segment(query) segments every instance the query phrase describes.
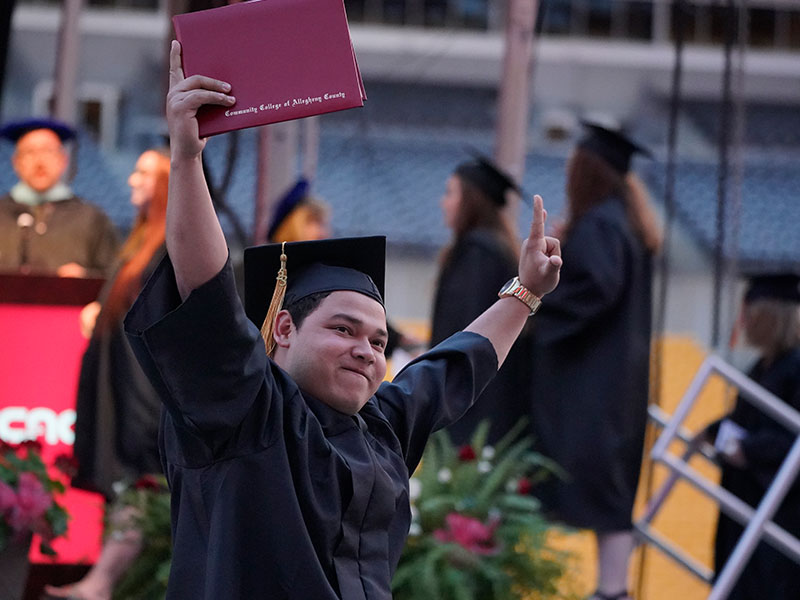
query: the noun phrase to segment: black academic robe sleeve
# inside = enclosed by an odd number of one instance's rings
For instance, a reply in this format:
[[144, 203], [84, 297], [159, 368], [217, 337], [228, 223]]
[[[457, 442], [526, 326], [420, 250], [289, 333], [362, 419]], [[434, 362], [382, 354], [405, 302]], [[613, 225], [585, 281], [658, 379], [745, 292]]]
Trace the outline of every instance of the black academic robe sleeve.
[[394, 379], [392, 383], [382, 385], [377, 394], [378, 406], [391, 425], [400, 443], [409, 473], [414, 471], [420, 460], [430, 433], [451, 424], [466, 412], [497, 372], [498, 366], [497, 356], [490, 341], [476, 333], [462, 332], [451, 337], [446, 341], [410, 362]]
[[87, 242], [89, 246], [89, 264], [85, 265], [90, 275], [98, 277], [104, 277], [108, 275], [113, 265], [119, 249], [119, 242], [116, 230], [109, 217], [99, 209], [95, 209], [92, 214], [91, 239]]
[[[739, 399], [732, 418], [746, 427], [747, 433], [741, 443], [743, 452], [748, 462], [755, 468], [767, 469], [769, 474], [777, 469], [788, 453], [796, 437], [788, 430], [745, 400]], [[800, 349], [796, 349], [779, 358], [771, 368], [766, 370], [760, 362], [750, 373], [750, 377], [762, 384], [796, 410], [800, 410]]]
[[[263, 343], [257, 343], [261, 333], [247, 318], [243, 310], [231, 311], [230, 306], [238, 304], [232, 269], [227, 265], [218, 275], [190, 294], [183, 303], [190, 308], [201, 295], [206, 303], [209, 297], [219, 299], [216, 306], [205, 305], [201, 310], [175, 310], [182, 305], [175, 281], [174, 272], [169, 257], [165, 257], [145, 286], [143, 296], [160, 299], [160, 303], [135, 303], [125, 323], [131, 345], [139, 361], [176, 423], [195, 433], [207, 436], [226, 431], [237, 426], [248, 412], [260, 388], [265, 385], [264, 375], [268, 361]], [[160, 365], [168, 364], [170, 369], [162, 369], [154, 362], [153, 355], [159, 356]], [[227, 338], [231, 343], [220, 345], [208, 340]], [[191, 321], [190, 314], [203, 314], [202, 322]], [[181, 336], [175, 336], [174, 331], [182, 331]]]
[[538, 343], [543, 344], [553, 343], [579, 334], [591, 323], [616, 307], [624, 291], [625, 284], [629, 279], [627, 266], [629, 259], [626, 252], [628, 243], [619, 227], [600, 212], [590, 212], [576, 222], [575, 226], [563, 248], [564, 267], [558, 287], [546, 297], [546, 301], [534, 324]]

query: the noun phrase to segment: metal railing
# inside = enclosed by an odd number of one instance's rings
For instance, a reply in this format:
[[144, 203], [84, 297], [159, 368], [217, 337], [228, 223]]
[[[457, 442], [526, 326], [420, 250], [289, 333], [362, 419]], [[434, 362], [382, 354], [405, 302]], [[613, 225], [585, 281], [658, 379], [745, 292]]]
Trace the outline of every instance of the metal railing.
[[[704, 361], [671, 418], [656, 407], [651, 408], [651, 418], [664, 428], [651, 452], [651, 458], [671, 469], [669, 477], [654, 494], [641, 518], [634, 523], [637, 534], [699, 578], [710, 583], [715, 580], [708, 600], [723, 600], [727, 598], [747, 562], [762, 539], [784, 554], [800, 564], [800, 541], [771, 520], [800, 471], [800, 413], [717, 356], [711, 355]], [[757, 508], [753, 508], [720, 486], [710, 481], [687, 463], [696, 452], [712, 455], [709, 448], [682, 427], [707, 382], [714, 375], [720, 376], [739, 390], [740, 396], [784, 426], [797, 437]], [[716, 575], [650, 526], [675, 483], [682, 478], [718, 503], [722, 511], [745, 527], [743, 533], [721, 572]], [[680, 458], [669, 451], [670, 445], [676, 440], [682, 440], [688, 445]]]

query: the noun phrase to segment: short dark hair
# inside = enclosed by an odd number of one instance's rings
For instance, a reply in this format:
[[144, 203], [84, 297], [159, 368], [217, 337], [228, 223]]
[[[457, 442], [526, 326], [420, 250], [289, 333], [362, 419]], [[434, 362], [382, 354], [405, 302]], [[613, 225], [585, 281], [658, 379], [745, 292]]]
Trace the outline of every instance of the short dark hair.
[[306, 317], [313, 312], [326, 297], [330, 295], [330, 291], [312, 293], [296, 301], [285, 307], [289, 313], [296, 328], [299, 329]]

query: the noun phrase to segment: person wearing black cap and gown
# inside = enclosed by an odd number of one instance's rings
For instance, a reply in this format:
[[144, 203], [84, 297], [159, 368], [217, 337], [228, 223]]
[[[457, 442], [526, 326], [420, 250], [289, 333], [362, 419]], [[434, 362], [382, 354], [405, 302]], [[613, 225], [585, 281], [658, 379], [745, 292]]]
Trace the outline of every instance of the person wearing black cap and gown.
[[552, 477], [534, 490], [554, 517], [570, 525], [595, 531], [598, 545], [598, 579], [593, 599], [627, 599], [627, 573], [630, 554], [633, 549], [632, 510], [640, 473], [647, 415], [651, 324], [651, 259], [662, 239], [642, 184], [629, 172], [632, 154], [646, 152], [620, 131], [586, 123], [586, 132], [567, 163], [567, 216], [560, 236], [565, 262], [560, 285], [531, 325], [532, 349], [531, 425], [536, 449], [551, 458], [566, 471], [566, 478]]
[[[794, 273], [760, 274], [751, 278], [745, 295], [741, 322], [747, 342], [758, 350], [760, 356], [748, 373], [749, 377], [796, 410], [800, 411], [800, 277]], [[792, 433], [749, 402], [739, 398], [731, 414], [723, 420], [724, 428], [718, 423], [708, 429], [713, 435], [722, 465], [722, 486], [754, 508], [758, 506], [796, 437]], [[800, 598], [800, 566], [765, 541], [756, 548], [728, 598], [732, 600], [795, 600]], [[715, 572], [719, 574], [732, 553], [744, 530], [738, 522], [720, 512], [716, 533], [714, 562]], [[800, 480], [795, 480], [773, 520], [791, 534], [800, 539]]]
[[[519, 241], [503, 213], [509, 194], [521, 192], [510, 176], [503, 172], [487, 158], [477, 155], [472, 159], [459, 164], [447, 181], [441, 205], [446, 224], [453, 234], [452, 242], [443, 250], [432, 315], [431, 345], [435, 345], [465, 327], [495, 301], [498, 289], [516, 275], [519, 256]], [[528, 389], [529, 359], [524, 335], [517, 340], [497, 376], [465, 415], [447, 429], [453, 442], [459, 445], [468, 443], [478, 424], [486, 419], [490, 424], [488, 443], [495, 444], [528, 412], [528, 395], [519, 391]]]
[[[330, 207], [324, 202], [310, 193], [310, 182], [302, 176], [278, 201], [269, 222], [267, 240], [274, 243], [317, 240], [331, 237], [330, 218]], [[414, 351], [423, 344], [413, 336], [397, 329], [391, 323], [387, 323], [388, 339], [385, 350], [386, 357], [391, 357], [395, 349], [399, 347], [409, 351]]]
[[75, 132], [65, 124], [49, 119], [30, 119], [9, 124], [0, 129], [0, 136], [15, 142], [12, 164], [20, 180], [0, 201], [0, 270], [36, 274], [54, 274], [71, 277], [102, 277], [115, 260], [118, 248], [117, 233], [109, 218], [101, 209], [78, 198], [62, 180], [70, 160], [63, 143], [75, 137]]
[[170, 89], [166, 103], [172, 154], [166, 237], [168, 256], [156, 270], [125, 320], [133, 349], [164, 402], [160, 436], [163, 466], [172, 491], [173, 560], [166, 597], [201, 599], [390, 599], [392, 574], [397, 565], [410, 524], [408, 481], [430, 433], [460, 416], [495, 373], [538, 300], [556, 286], [561, 262], [557, 240], [545, 237], [541, 198], [535, 198], [533, 223], [519, 260], [519, 278], [525, 288], [503, 296], [471, 325], [410, 364], [390, 383], [382, 383], [386, 365], [382, 350], [387, 336], [383, 302], [384, 239], [378, 238], [315, 241], [255, 248], [245, 252], [245, 312], [236, 294], [227, 246], [203, 176], [196, 113], [202, 104], [234, 105], [228, 84], [203, 76], [183, 77], [179, 44], [173, 41], [170, 57]]

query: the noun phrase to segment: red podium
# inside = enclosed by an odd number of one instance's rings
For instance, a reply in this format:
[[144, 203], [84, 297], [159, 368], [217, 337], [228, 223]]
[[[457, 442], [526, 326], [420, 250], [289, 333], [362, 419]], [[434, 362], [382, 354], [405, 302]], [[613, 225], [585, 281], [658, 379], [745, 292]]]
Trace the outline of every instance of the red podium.
[[[43, 445], [43, 458], [50, 466], [58, 454], [71, 454], [74, 441], [75, 403], [81, 360], [87, 344], [79, 330], [79, 312], [84, 305], [96, 299], [104, 280], [63, 278], [47, 276], [0, 274], [0, 414], [0, 438], [10, 443], [18, 443], [26, 439], [39, 439]], [[54, 560], [40, 555], [36, 538], [32, 545], [30, 559], [33, 563], [59, 563], [70, 564], [93, 563], [100, 552], [103, 500], [100, 495], [69, 488], [61, 500], [70, 516], [67, 537], [58, 539], [53, 545], [59, 556]]]

